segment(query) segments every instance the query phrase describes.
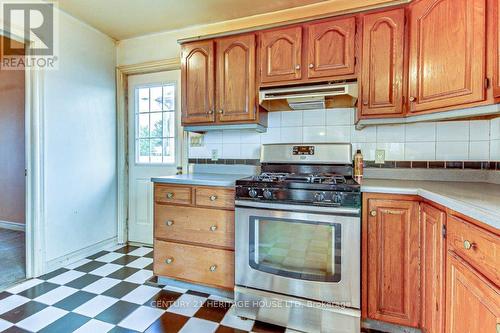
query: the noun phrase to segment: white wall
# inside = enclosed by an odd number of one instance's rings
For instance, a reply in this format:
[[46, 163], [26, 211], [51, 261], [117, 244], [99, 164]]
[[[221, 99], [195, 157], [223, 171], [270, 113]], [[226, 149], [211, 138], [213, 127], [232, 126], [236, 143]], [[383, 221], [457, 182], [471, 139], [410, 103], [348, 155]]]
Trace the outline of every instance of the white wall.
[[500, 161], [500, 118], [492, 120], [461, 121], [368, 127], [360, 131], [354, 128], [354, 109], [329, 109], [325, 110], [269, 112], [269, 127], [266, 133], [260, 134], [246, 130], [211, 131], [205, 135], [203, 147], [189, 147], [189, 158], [210, 158], [212, 149], [217, 149], [221, 158], [236, 159], [255, 159], [260, 157], [260, 144], [271, 143], [284, 143], [351, 142], [354, 150], [361, 149], [366, 160], [375, 160], [375, 149], [385, 149], [386, 160], [395, 161], [411, 160], [440, 161]]
[[48, 263], [100, 242], [116, 237], [117, 233], [116, 226], [116, 138], [115, 79], [115, 45], [112, 39], [61, 12], [60, 17], [60, 39], [59, 70], [45, 72], [44, 84], [45, 182], [46, 251], [45, 256]]

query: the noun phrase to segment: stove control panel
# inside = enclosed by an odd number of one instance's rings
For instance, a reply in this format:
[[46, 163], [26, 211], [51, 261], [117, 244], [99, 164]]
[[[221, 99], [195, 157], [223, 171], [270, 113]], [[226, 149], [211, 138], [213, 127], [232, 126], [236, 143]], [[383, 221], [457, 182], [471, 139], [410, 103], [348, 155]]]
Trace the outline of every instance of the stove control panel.
[[293, 149], [292, 154], [295, 155], [314, 155], [315, 149], [315, 147], [313, 146], [293, 146]]

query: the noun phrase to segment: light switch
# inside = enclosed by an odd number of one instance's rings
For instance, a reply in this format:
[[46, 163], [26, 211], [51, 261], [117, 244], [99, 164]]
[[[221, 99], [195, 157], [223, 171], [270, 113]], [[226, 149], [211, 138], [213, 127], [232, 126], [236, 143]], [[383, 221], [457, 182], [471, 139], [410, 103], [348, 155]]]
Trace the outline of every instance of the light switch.
[[375, 153], [375, 163], [378, 164], [384, 164], [385, 162], [385, 150], [381, 149], [377, 149]]

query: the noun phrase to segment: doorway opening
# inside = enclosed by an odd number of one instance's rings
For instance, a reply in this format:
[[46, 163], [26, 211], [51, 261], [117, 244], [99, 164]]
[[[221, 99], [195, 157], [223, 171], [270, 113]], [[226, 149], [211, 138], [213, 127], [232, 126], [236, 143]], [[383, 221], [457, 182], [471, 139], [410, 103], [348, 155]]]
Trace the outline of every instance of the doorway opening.
[[[0, 290], [26, 278], [26, 149], [26, 142], [25, 85], [25, 68], [19, 68], [15, 70], [5, 70], [0, 69], [0, 210], [0, 256], [1, 260], [0, 271]], [[24, 44], [0, 35], [2, 45], [9, 43], [18, 51], [20, 56], [24, 56]], [[0, 53], [0, 62], [3, 57]]]

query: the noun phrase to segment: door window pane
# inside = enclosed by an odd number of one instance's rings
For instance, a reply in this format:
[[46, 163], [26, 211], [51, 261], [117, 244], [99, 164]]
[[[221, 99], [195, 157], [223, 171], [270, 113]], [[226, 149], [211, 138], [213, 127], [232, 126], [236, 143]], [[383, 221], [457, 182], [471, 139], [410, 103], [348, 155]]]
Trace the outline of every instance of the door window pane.
[[175, 84], [166, 84], [162, 85], [147, 87], [143, 87], [136, 89], [136, 97], [135, 124], [136, 128], [135, 132], [136, 148], [136, 163], [167, 164], [171, 164], [175, 163], [175, 154], [176, 106], [175, 94], [177, 88]]
[[320, 222], [258, 217], [250, 217], [250, 266], [258, 270], [281, 276], [305, 280], [332, 282], [340, 282], [341, 274], [341, 263], [340, 259], [341, 243], [341, 225]]

